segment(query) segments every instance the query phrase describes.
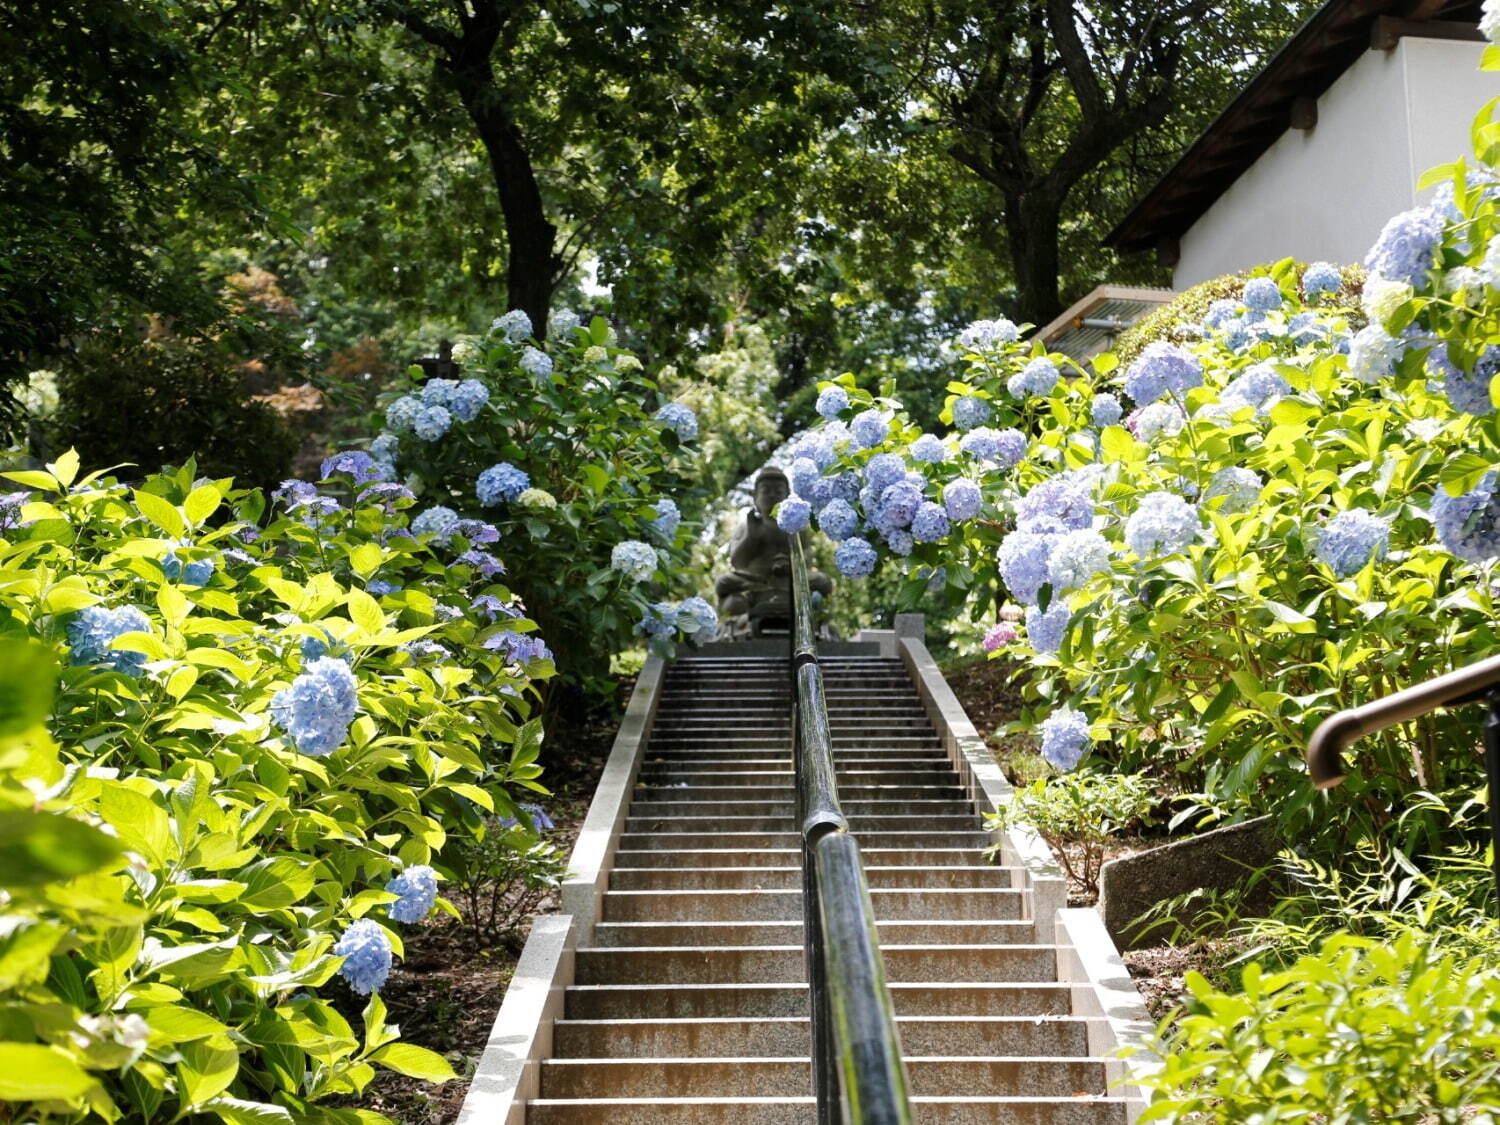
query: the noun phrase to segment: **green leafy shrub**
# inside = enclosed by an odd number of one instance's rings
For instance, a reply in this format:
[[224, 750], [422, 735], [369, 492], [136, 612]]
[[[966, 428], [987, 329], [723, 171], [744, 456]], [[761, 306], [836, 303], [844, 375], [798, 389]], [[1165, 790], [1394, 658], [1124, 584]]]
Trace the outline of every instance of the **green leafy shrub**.
[[453, 872], [455, 895], [465, 925], [476, 944], [487, 947], [498, 944], [516, 948], [521, 944], [521, 928], [548, 896], [557, 890], [566, 871], [566, 862], [552, 843], [535, 837], [531, 829], [515, 821], [490, 820], [481, 835], [455, 837], [443, 856]]
[[[292, 481], [272, 498], [199, 477], [192, 465], [129, 489], [97, 475], [81, 476], [71, 453], [43, 471], [7, 474], [32, 493], [5, 497], [0, 545], [0, 663], [7, 689], [0, 703], [0, 883], [9, 899], [0, 951], [0, 1096], [17, 1119], [374, 1122], [379, 1114], [320, 1108], [327, 1098], [358, 1095], [381, 1066], [435, 1081], [453, 1076], [442, 1057], [396, 1040], [377, 993], [405, 925], [418, 924], [435, 904], [443, 846], [495, 816], [519, 816], [513, 795], [540, 788], [535, 685], [552, 667], [509, 591], [464, 554], [485, 529], [468, 525], [446, 537], [412, 530], [410, 493], [400, 486], [367, 481], [359, 459], [330, 461], [324, 489]], [[49, 710], [44, 670], [49, 661], [63, 665]], [[347, 1017], [363, 1006], [362, 1032]]]
[[1119, 774], [1075, 774], [1037, 780], [1016, 790], [1011, 801], [989, 817], [989, 828], [1029, 827], [1053, 848], [1075, 889], [1087, 895], [1097, 895], [1099, 874], [1107, 844], [1120, 831], [1147, 822], [1156, 802], [1155, 788], [1143, 777]]
[[1500, 1107], [1500, 974], [1489, 957], [1459, 958], [1443, 950], [1442, 935], [1405, 934], [1390, 944], [1347, 935], [1329, 939], [1316, 956], [1303, 957], [1285, 971], [1265, 974], [1255, 965], [1245, 967], [1237, 995], [1216, 990], [1196, 971], [1186, 975], [1191, 998], [1183, 1016], [1161, 1032], [1155, 1048], [1161, 1059], [1160, 1069], [1141, 1068], [1137, 1079], [1155, 1094], [1141, 1121], [1396, 1121], [1457, 1123], [1489, 1120]]

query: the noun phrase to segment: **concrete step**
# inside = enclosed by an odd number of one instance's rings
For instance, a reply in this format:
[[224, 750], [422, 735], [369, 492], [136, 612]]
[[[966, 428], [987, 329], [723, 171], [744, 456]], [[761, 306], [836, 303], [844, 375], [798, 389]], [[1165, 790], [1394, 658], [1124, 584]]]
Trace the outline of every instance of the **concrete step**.
[[[801, 920], [776, 922], [758, 921], [726, 922], [600, 922], [594, 927], [594, 948], [620, 948], [717, 945], [741, 947], [755, 945], [797, 945], [805, 939]], [[1035, 943], [1035, 927], [1031, 921], [1012, 918], [969, 921], [879, 921], [877, 928], [882, 947], [907, 944], [948, 945], [1006, 945]]]
[[[688, 851], [702, 849], [800, 849], [800, 838], [791, 826], [781, 830], [740, 832], [725, 831], [691, 832], [636, 832], [629, 829], [621, 836], [618, 848], [623, 851]], [[856, 826], [853, 832], [862, 849], [868, 847], [919, 849], [987, 848], [991, 842], [989, 835], [973, 823], [955, 831], [926, 831], [922, 830], [890, 831]]]
[[[654, 867], [633, 869], [617, 866], [609, 875], [609, 889], [614, 890], [800, 890], [802, 883], [801, 867], [788, 865], [780, 867]], [[984, 865], [902, 866], [876, 867], [865, 861], [866, 881], [870, 888], [911, 887], [951, 888], [1012, 887], [1015, 874], [1008, 868]]]
[[[648, 816], [632, 816], [625, 818], [625, 831], [635, 834], [639, 832], [795, 832], [792, 814], [787, 813], [782, 816], [665, 816], [659, 813]], [[971, 812], [962, 816], [936, 816], [932, 813], [921, 816], [868, 816], [845, 809], [845, 813], [854, 835], [862, 841], [862, 832], [971, 832], [980, 829], [980, 818]]]
[[[540, 1083], [542, 1098], [584, 1097], [606, 1090], [616, 1097], [770, 1096], [779, 1092], [805, 1094], [810, 1090], [811, 1070], [807, 1058], [748, 1058], [724, 1059], [553, 1059], [542, 1061]], [[1065, 1097], [1082, 1090], [1103, 1088], [1106, 1081], [1104, 1060], [1063, 1057], [906, 1057], [909, 1090], [918, 1095], [947, 1094], [959, 1089], [969, 1095]]]
[[[720, 764], [733, 768], [743, 768], [747, 763], [776, 762], [783, 770], [792, 768], [792, 755], [789, 746], [752, 751], [711, 748], [651, 749], [646, 752], [642, 767], [675, 768], [689, 763], [695, 768], [705, 768]], [[833, 754], [836, 770], [862, 764], [882, 768], [891, 763], [928, 763], [938, 766], [951, 766], [951, 758], [941, 746], [917, 748], [857, 749], [835, 748]]]
[[[764, 768], [757, 768], [754, 762], [727, 763], [707, 763], [701, 768], [690, 765], [671, 766], [647, 762], [638, 776], [638, 785], [673, 786], [685, 782], [691, 785], [795, 785], [795, 772], [777, 762], [767, 762]], [[916, 762], [889, 766], [873, 763], [848, 763], [834, 766], [839, 785], [943, 784], [959, 787], [958, 772], [941, 765]]]
[[[813, 1098], [780, 1096], [759, 1098], [603, 1098], [572, 1100], [538, 1099], [527, 1104], [527, 1125], [761, 1125], [816, 1125], [817, 1113]], [[1081, 1093], [1063, 1098], [912, 1097], [914, 1119], [925, 1125], [1127, 1125], [1127, 1105], [1123, 1099]]]
[[[658, 790], [647, 790], [649, 799], [633, 798], [628, 813], [633, 818], [716, 817], [720, 816], [773, 817], [794, 815], [793, 800], [664, 800]], [[841, 806], [846, 816], [929, 815], [933, 816], [974, 815], [972, 804], [965, 798], [938, 799], [928, 798], [914, 798], [910, 800], [892, 799], [867, 799], [841, 800]]]
[[[810, 1026], [805, 1016], [755, 1019], [702, 1019], [558, 1021], [554, 1026], [553, 1043], [556, 1058], [805, 1057], [810, 1054]], [[898, 1019], [898, 1032], [904, 1053], [914, 1056], [1009, 1056], [1024, 1055], [1082, 1057], [1088, 1055], [1088, 1022], [1076, 1017], [1040, 1017], [907, 1016]]]
[[[808, 992], [806, 985], [786, 982], [761, 984], [685, 985], [662, 984], [569, 986], [565, 994], [564, 1019], [753, 1018], [807, 1016]], [[1037, 1017], [1071, 1015], [1073, 987], [1064, 983], [992, 982], [893, 984], [889, 986], [896, 1015]]]
[[[604, 892], [602, 918], [607, 921], [784, 921], [801, 919], [802, 896], [800, 890], [611, 890]], [[877, 887], [870, 890], [876, 920], [970, 920], [1024, 917], [1022, 906], [1028, 892], [1006, 887]]]
[[[688, 783], [676, 783], [661, 785], [637, 785], [634, 796], [637, 801], [690, 803], [709, 802], [757, 803], [767, 802], [776, 803], [790, 798], [795, 790], [789, 781], [780, 785], [739, 786], [695, 785]], [[912, 800], [948, 800], [967, 801], [963, 790], [955, 785], [922, 785], [909, 784], [840, 784], [838, 788], [841, 804], [846, 807], [856, 802], [900, 799], [908, 796]]]
[[[688, 849], [677, 851], [653, 850], [618, 850], [614, 861], [617, 869], [666, 868], [672, 869], [693, 868], [718, 869], [749, 868], [797, 868], [800, 864], [801, 849], [790, 847], [754, 849], [717, 848]], [[950, 848], [910, 849], [862, 847], [863, 862], [868, 867], [981, 866], [981, 852], [973, 848]]]
[[[659, 716], [653, 726], [653, 738], [664, 733], [746, 731], [760, 729], [791, 730], [791, 716], [784, 715], [753, 716], [749, 719], [716, 715], [711, 718], [703, 716], [700, 711], [677, 715]], [[885, 731], [907, 731], [919, 729], [930, 733], [933, 729], [926, 715], [871, 715], [867, 713], [829, 714], [830, 730]]]
[[[646, 984], [650, 983], [701, 984], [799, 982], [806, 981], [805, 950], [801, 944], [784, 946], [619, 948], [578, 950], [576, 984]], [[1043, 945], [937, 945], [882, 946], [887, 978], [889, 982], [942, 981], [1047, 981], [1053, 979], [1058, 961], [1055, 947]]]

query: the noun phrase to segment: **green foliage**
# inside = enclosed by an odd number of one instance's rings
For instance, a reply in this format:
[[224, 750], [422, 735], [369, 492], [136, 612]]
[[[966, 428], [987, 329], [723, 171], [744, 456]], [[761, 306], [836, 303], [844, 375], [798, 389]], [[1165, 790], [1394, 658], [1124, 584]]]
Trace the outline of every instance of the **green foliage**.
[[522, 824], [489, 820], [480, 836], [456, 836], [445, 850], [443, 858], [452, 871], [455, 897], [466, 927], [481, 948], [501, 944], [519, 948], [522, 928], [548, 895], [556, 891], [566, 871], [566, 862], [554, 844], [539, 839]]
[[[1098, 894], [1098, 878], [1106, 846], [1118, 832], [1135, 827], [1149, 820], [1157, 799], [1153, 784], [1147, 778], [1125, 774], [1082, 773], [1039, 779], [1014, 791], [1012, 799], [989, 817], [986, 825], [992, 829], [1016, 828], [1034, 830], [1057, 854], [1075, 888], [1086, 894]], [[1078, 847], [1080, 855], [1075, 859], [1067, 845]]]
[[1346, 935], [1334, 937], [1283, 972], [1265, 973], [1254, 964], [1243, 971], [1241, 994], [1217, 992], [1199, 973], [1189, 972], [1186, 983], [1192, 995], [1185, 1014], [1160, 1035], [1156, 1048], [1162, 1059], [1161, 1069], [1143, 1069], [1136, 1078], [1157, 1094], [1140, 1121], [1422, 1121], [1448, 1124], [1489, 1119], [1500, 1105], [1500, 975], [1489, 957], [1461, 958], [1445, 950], [1442, 934], [1406, 934], [1389, 943]]
[[[487, 816], [518, 816], [513, 794], [540, 788], [534, 678], [551, 674], [544, 660], [523, 669], [483, 643], [498, 631], [531, 628], [524, 618], [493, 623], [467, 607], [480, 592], [508, 602], [509, 591], [408, 533], [402, 490], [335, 483], [317, 503], [291, 496], [268, 512], [263, 496], [199, 477], [192, 465], [129, 489], [97, 474], [82, 476], [71, 452], [44, 470], [9, 474], [34, 493], [0, 543], [0, 885], [9, 900], [0, 951], [0, 1096], [18, 1119], [383, 1122], [376, 1113], [319, 1108], [317, 1102], [359, 1094], [380, 1066], [438, 1082], [454, 1076], [442, 1057], [396, 1040], [377, 993], [368, 999], [357, 1032], [334, 941], [358, 918], [377, 924], [399, 956], [401, 944], [385, 884], [401, 869], [432, 863], [454, 836], [478, 834]], [[326, 664], [349, 663], [357, 693], [352, 720], [330, 752], [299, 753], [274, 702], [326, 651]], [[88, 614], [135, 605], [147, 627], [96, 645], [81, 628]], [[378, 600], [363, 588], [377, 574], [400, 589]], [[190, 564], [214, 562], [207, 578]]]
[[143, 338], [134, 333], [95, 335], [72, 357], [59, 384], [59, 406], [50, 425], [62, 445], [85, 449], [99, 464], [135, 466], [135, 476], [154, 466], [196, 460], [209, 476], [234, 478], [247, 485], [270, 488], [288, 475], [297, 440], [284, 421], [267, 404], [250, 401], [233, 358], [214, 342]]

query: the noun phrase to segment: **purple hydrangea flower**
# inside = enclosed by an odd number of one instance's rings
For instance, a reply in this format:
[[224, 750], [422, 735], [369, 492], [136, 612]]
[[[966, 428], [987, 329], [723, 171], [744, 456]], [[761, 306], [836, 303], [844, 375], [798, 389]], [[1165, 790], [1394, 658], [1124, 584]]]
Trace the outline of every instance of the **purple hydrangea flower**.
[[900, 455], [893, 453], [880, 453], [871, 457], [864, 468], [864, 480], [869, 486], [878, 491], [882, 491], [890, 485], [904, 478], [907, 469]]
[[880, 495], [872, 522], [882, 531], [910, 526], [923, 500], [921, 488], [904, 479], [885, 488]]
[[1016, 600], [1025, 603], [1035, 603], [1040, 587], [1047, 582], [1051, 549], [1056, 536], [1051, 534], [1041, 534], [1022, 530], [1012, 532], [1001, 542], [997, 555], [1001, 576], [1007, 589]]
[[339, 474], [348, 474], [356, 484], [368, 483], [384, 479], [382, 465], [368, 452], [350, 450], [338, 453], [324, 460], [320, 469], [321, 479], [327, 480]]
[[1137, 358], [1127, 367], [1123, 381], [1124, 390], [1137, 405], [1146, 406], [1167, 394], [1179, 396], [1202, 384], [1202, 369], [1198, 360], [1184, 348], [1166, 341], [1158, 340], [1148, 345]]
[[942, 441], [935, 435], [924, 433], [911, 443], [909, 449], [913, 459], [920, 462], [930, 464], [939, 464], [945, 461], [947, 456], [947, 450]]
[[832, 539], [843, 540], [851, 536], [858, 524], [859, 517], [853, 507], [843, 498], [834, 498], [816, 515], [819, 528]]
[[994, 462], [1006, 469], [1014, 467], [1025, 456], [1028, 446], [1028, 439], [1019, 430], [1011, 428], [999, 432], [987, 427], [978, 427], [965, 434], [959, 443], [962, 452], [980, 459]]
[[501, 560], [491, 553], [477, 549], [470, 549], [456, 556], [456, 563], [474, 567], [481, 577], [490, 578], [505, 574], [505, 567]]
[[924, 501], [920, 505], [910, 524], [910, 533], [915, 541], [921, 543], [938, 542], [947, 535], [950, 529], [949, 519], [941, 506], [931, 501]]
[[899, 528], [883, 533], [882, 537], [888, 548], [892, 553], [900, 557], [908, 557], [912, 552], [915, 545], [915, 540], [910, 532]]
[[945, 486], [943, 492], [944, 507], [949, 518], [956, 522], [962, 522], [976, 517], [982, 509], [982, 496], [980, 488], [974, 481], [960, 477], [949, 481]]
[[1017, 504], [1017, 527], [1022, 530], [1041, 533], [1053, 533], [1090, 527], [1094, 516], [1094, 506], [1089, 481], [1071, 474], [1059, 474], [1036, 485]]
[[1071, 771], [1080, 763], [1090, 744], [1088, 721], [1081, 713], [1069, 708], [1059, 708], [1051, 713], [1040, 727], [1042, 755], [1056, 768], [1063, 771]]
[[539, 660], [552, 660], [552, 653], [541, 637], [533, 635], [526, 635], [507, 630], [495, 634], [485, 639], [481, 644], [485, 649], [502, 653], [510, 662], [524, 666]]
[[1054, 599], [1045, 612], [1036, 605], [1028, 606], [1025, 616], [1028, 643], [1036, 652], [1047, 655], [1055, 655], [1060, 649], [1071, 615], [1066, 605], [1060, 599]]
[[502, 535], [496, 526], [488, 522], [474, 519], [460, 519], [456, 527], [457, 533], [467, 539], [471, 544], [480, 545], [492, 544], [499, 541]]
[[1495, 408], [1490, 395], [1490, 382], [1500, 370], [1500, 347], [1489, 346], [1480, 356], [1472, 373], [1463, 371], [1451, 361], [1446, 347], [1440, 344], [1429, 352], [1426, 364], [1429, 375], [1441, 381], [1442, 389], [1450, 404], [1459, 412], [1479, 416], [1494, 413]]

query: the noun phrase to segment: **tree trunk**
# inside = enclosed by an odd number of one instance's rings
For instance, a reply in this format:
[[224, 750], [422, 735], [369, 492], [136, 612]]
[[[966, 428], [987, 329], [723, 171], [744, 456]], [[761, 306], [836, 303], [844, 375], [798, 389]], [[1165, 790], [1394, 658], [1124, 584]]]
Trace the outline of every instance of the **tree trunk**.
[[1017, 193], [1006, 192], [1005, 219], [1017, 292], [1017, 311], [1021, 320], [1038, 327], [1044, 326], [1062, 311], [1059, 289], [1059, 262], [1061, 194], [1044, 181], [1034, 181]]

